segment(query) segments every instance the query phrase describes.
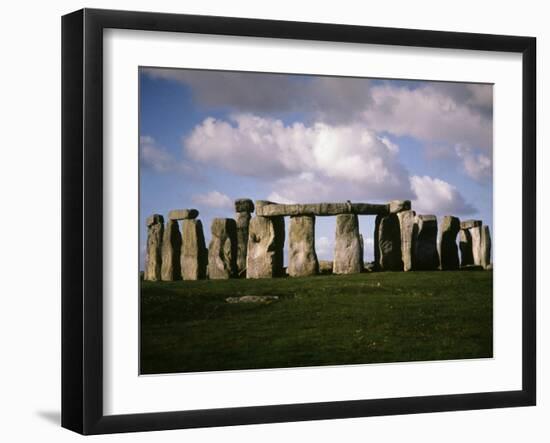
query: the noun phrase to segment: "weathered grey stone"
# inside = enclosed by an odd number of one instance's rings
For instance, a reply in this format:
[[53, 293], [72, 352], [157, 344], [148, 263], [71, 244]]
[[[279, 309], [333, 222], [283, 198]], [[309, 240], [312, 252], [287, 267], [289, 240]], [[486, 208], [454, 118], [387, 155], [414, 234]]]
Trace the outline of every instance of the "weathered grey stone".
[[465, 220], [460, 222], [460, 229], [469, 229], [475, 227], [481, 227], [482, 225], [482, 221], [480, 220]]
[[374, 272], [376, 269], [376, 263], [374, 262], [369, 262], [364, 264], [364, 271], [367, 272]]
[[342, 214], [376, 215], [377, 214], [387, 214], [389, 209], [389, 205], [385, 204], [353, 203], [349, 202], [339, 203], [323, 203], [301, 204], [281, 204], [265, 201], [256, 201], [256, 215], [269, 217], [278, 216], [313, 215], [320, 216], [330, 216]]
[[381, 271], [398, 271], [403, 270], [403, 266], [401, 246], [401, 240], [400, 223], [397, 214], [391, 214], [381, 218], [379, 228], [379, 236], [378, 240], [379, 254], [379, 266]]
[[394, 200], [389, 202], [389, 212], [393, 214], [393, 213], [397, 213], [402, 211], [406, 211], [411, 209], [411, 201], [409, 200]]
[[206, 278], [207, 274], [207, 252], [202, 224], [201, 220], [185, 219], [182, 224], [182, 238], [181, 261], [181, 271], [183, 280], [196, 280]]
[[482, 228], [481, 237], [481, 265], [486, 269], [492, 269], [491, 262], [491, 240], [490, 231], [488, 226], [484, 225]]
[[211, 226], [211, 239], [208, 250], [208, 270], [210, 279], [228, 279], [235, 276], [236, 270], [237, 244], [237, 227], [234, 219], [224, 218], [213, 218]]
[[341, 274], [360, 273], [363, 269], [363, 259], [361, 254], [361, 250], [358, 218], [356, 214], [341, 214], [336, 216], [336, 224], [335, 247], [333, 271], [336, 274]]
[[484, 269], [482, 266], [478, 265], [468, 265], [460, 268], [463, 271], [483, 271]]
[[271, 303], [279, 300], [279, 296], [265, 295], [244, 295], [246, 296], [234, 297], [229, 297], [224, 300], [228, 303]]
[[250, 213], [254, 212], [254, 204], [252, 200], [250, 199], [243, 198], [235, 200], [235, 212], [239, 213], [242, 212], [246, 212]]
[[[250, 219], [249, 230], [247, 260], [247, 268], [246, 277], [252, 279], [277, 277], [283, 275], [283, 251], [285, 232], [284, 217], [265, 217], [257, 216]], [[259, 207], [256, 202], [256, 209]]]
[[319, 273], [322, 274], [332, 274], [333, 270], [333, 263], [332, 261], [324, 260], [320, 260], [319, 263]]
[[379, 215], [377, 215], [375, 219], [374, 234], [373, 238], [374, 250], [374, 256], [375, 270], [380, 270], [380, 260], [379, 237], [379, 233], [380, 223], [383, 216]]
[[162, 243], [164, 227], [164, 220], [161, 214], [155, 214], [147, 218], [147, 240], [146, 259], [145, 274], [144, 276], [145, 280], [156, 281], [161, 280], [162, 254]]
[[182, 239], [177, 220], [167, 220], [164, 230], [162, 248], [162, 256], [161, 279], [166, 281], [181, 280], [181, 270], [180, 259]]
[[236, 222], [237, 236], [237, 253], [236, 262], [237, 272], [238, 276], [245, 276], [246, 268], [246, 262], [248, 243], [249, 224], [251, 216], [249, 212], [238, 212], [235, 218]]
[[481, 253], [481, 244], [482, 226], [476, 226], [468, 229], [471, 236], [472, 242], [472, 246], [473, 264], [478, 266], [482, 266]]
[[199, 213], [200, 212], [196, 209], [175, 209], [177, 210], [173, 210], [169, 211], [168, 219], [172, 220], [177, 220], [194, 219], [198, 217]]
[[438, 230], [437, 225], [437, 218], [433, 215], [418, 215], [416, 218], [416, 222], [418, 226], [418, 234], [416, 239], [414, 261], [415, 270], [436, 270], [439, 266], [439, 257], [437, 249], [437, 234]]
[[461, 267], [464, 267], [473, 265], [473, 261], [472, 240], [471, 235], [468, 229], [461, 229], [459, 233], [459, 245], [461, 261]]
[[460, 266], [457, 242], [457, 236], [460, 230], [460, 222], [459, 218], [451, 216], [445, 216], [442, 220], [440, 230], [439, 252], [440, 256], [440, 266], [442, 270], [454, 270], [459, 269]]
[[154, 214], [147, 217], [146, 222], [146, 226], [149, 227], [155, 224], [163, 223], [164, 221], [163, 216], [159, 214]]
[[401, 239], [401, 255], [404, 271], [410, 271], [414, 269], [414, 255], [416, 239], [418, 232], [418, 227], [416, 223], [415, 211], [410, 210], [405, 210], [396, 214], [399, 220]]
[[315, 248], [315, 216], [294, 216], [290, 218], [289, 239], [288, 275], [293, 276], [308, 276], [318, 274], [319, 270], [319, 266]]

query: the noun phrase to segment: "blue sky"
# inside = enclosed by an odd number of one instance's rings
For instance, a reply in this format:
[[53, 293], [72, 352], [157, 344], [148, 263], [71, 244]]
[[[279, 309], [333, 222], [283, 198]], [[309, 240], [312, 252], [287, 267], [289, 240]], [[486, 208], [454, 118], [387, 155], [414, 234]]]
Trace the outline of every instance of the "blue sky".
[[[325, 201], [386, 202], [393, 199], [411, 199], [418, 214], [455, 215], [463, 219], [481, 219], [492, 228], [492, 85], [421, 81], [412, 81], [176, 69], [140, 68], [140, 262], [143, 267], [146, 235], [145, 218], [152, 213], [167, 214], [170, 209], [197, 208], [204, 225], [206, 241], [210, 241], [210, 224], [213, 217], [234, 217], [233, 200], [242, 197], [304, 203]], [[316, 225], [316, 247], [319, 259], [331, 259], [335, 224], [334, 217], [318, 217]], [[360, 228], [365, 241], [365, 260], [372, 260], [373, 216], [360, 218]]]

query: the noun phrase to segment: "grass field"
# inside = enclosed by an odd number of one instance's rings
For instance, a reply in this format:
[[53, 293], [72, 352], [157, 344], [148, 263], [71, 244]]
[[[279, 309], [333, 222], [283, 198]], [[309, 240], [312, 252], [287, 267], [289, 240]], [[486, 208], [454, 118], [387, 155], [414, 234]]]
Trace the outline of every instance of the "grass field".
[[[492, 271], [458, 272], [372, 273], [258, 280], [239, 280], [156, 282], [142, 282], [141, 297], [141, 374], [159, 373], [290, 367], [492, 357]], [[269, 303], [226, 303], [225, 298], [246, 295], [276, 295], [279, 299]]]

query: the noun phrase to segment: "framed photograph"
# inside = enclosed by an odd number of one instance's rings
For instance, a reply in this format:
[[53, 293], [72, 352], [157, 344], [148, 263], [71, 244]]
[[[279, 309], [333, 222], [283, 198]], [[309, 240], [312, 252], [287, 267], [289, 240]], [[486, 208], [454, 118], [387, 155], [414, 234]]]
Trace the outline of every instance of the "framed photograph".
[[536, 39], [524, 37], [217, 17], [84, 9], [62, 17], [62, 426], [83, 434], [94, 434], [523, 406], [536, 404], [536, 153]]

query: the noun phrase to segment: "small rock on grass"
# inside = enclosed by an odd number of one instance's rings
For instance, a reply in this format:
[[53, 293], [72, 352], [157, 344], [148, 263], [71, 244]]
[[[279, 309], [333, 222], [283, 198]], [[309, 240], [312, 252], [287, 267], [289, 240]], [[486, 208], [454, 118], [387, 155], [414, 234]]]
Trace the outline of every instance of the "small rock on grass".
[[229, 297], [224, 300], [228, 303], [270, 303], [278, 300], [280, 298], [277, 296], [272, 296], [268, 295], [264, 296], [246, 295], [248, 296], [234, 297]]

